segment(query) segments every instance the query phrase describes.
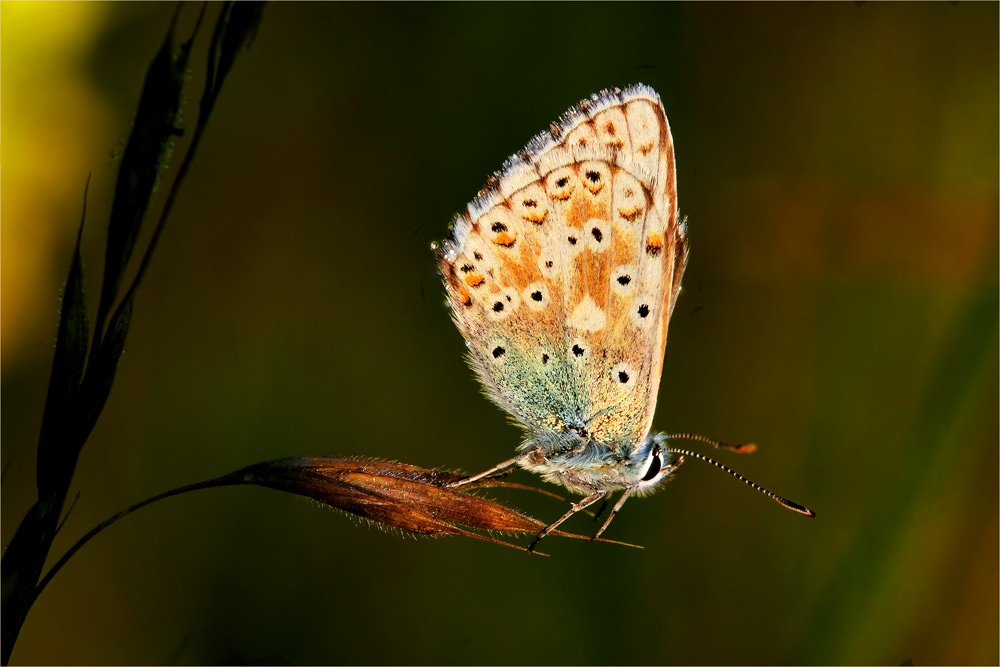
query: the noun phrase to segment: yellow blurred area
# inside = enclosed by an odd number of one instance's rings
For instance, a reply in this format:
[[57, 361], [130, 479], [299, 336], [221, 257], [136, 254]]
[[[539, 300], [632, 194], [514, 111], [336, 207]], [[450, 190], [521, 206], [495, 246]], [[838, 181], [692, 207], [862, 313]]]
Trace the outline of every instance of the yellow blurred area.
[[95, 156], [103, 153], [93, 142], [103, 133], [96, 131], [106, 120], [105, 108], [80, 71], [107, 17], [109, 5], [94, 3], [0, 2], [0, 135], [0, 168], [3, 174], [0, 189], [0, 298], [0, 363], [6, 364], [17, 355], [35, 319], [56, 311], [55, 302], [49, 310], [32, 305], [51, 301], [46, 280], [55, 263], [62, 272], [68, 258], [54, 251], [65, 246], [79, 220], [84, 185]]

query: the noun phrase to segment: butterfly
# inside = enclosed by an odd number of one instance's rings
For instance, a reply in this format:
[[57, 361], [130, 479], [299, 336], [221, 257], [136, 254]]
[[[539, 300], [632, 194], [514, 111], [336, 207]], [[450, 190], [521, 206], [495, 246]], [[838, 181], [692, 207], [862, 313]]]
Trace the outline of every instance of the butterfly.
[[[466, 340], [469, 361], [488, 396], [526, 431], [516, 456], [456, 485], [497, 474], [516, 465], [585, 496], [537, 536], [534, 543], [572, 515], [618, 490], [623, 493], [595, 537], [600, 537], [629, 496], [648, 494], [663, 486], [688, 454], [732, 472], [727, 467], [694, 452], [664, 446], [672, 436], [651, 433], [670, 320], [688, 259], [687, 225], [678, 216], [677, 181], [672, 134], [660, 97], [652, 88], [639, 84], [627, 88], [604, 90], [577, 104], [507, 161], [452, 224], [450, 237], [435, 248], [453, 320]], [[765, 491], [736, 475], [791, 509], [807, 514], [812, 511]], [[752, 451], [752, 445], [735, 446], [690, 436], [735, 451]]]

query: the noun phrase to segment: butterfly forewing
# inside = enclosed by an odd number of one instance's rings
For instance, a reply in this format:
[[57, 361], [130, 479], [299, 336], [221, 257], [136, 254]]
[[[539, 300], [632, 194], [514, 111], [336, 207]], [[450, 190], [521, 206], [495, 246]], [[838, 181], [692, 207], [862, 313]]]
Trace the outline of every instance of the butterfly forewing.
[[644, 439], [651, 425], [663, 360], [667, 326], [686, 260], [685, 233], [678, 221], [672, 139], [657, 93], [641, 85], [623, 91], [605, 91], [578, 105], [511, 159], [454, 224], [452, 239], [444, 244], [439, 260], [455, 321], [468, 343], [471, 361], [489, 396], [530, 431], [573, 430], [599, 442], [629, 450]]

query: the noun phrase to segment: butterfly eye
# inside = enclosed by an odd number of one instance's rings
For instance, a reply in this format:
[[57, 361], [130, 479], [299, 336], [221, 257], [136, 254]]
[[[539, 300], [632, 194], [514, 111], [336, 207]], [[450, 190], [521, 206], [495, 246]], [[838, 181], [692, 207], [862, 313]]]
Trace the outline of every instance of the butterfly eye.
[[655, 449], [650, 465], [641, 481], [651, 481], [660, 471], [662, 466], [659, 451]]

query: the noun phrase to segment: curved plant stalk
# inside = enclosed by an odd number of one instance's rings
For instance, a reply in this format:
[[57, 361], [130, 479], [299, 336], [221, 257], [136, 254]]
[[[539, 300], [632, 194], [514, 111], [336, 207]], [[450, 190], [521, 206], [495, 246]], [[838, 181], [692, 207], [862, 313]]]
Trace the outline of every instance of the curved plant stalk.
[[[465, 478], [461, 473], [426, 469], [411, 465], [373, 459], [350, 457], [293, 457], [258, 463], [219, 477], [183, 486], [158, 494], [124, 509], [96, 526], [79, 539], [50, 569], [37, 585], [34, 593], [36, 598], [59, 571], [87, 542], [119, 520], [135, 511], [160, 500], [196, 490], [236, 485], [256, 485], [304, 496], [371, 521], [417, 535], [462, 535], [540, 555], [544, 554], [473, 531], [482, 530], [508, 534], [536, 534], [546, 527], [545, 523], [494, 501], [446, 486]], [[465, 489], [496, 487], [527, 489], [547, 495], [557, 495], [533, 487], [487, 478], [459, 487]], [[590, 540], [587, 536], [556, 530], [551, 535]], [[634, 545], [598, 537], [598, 541], [634, 547]]]

